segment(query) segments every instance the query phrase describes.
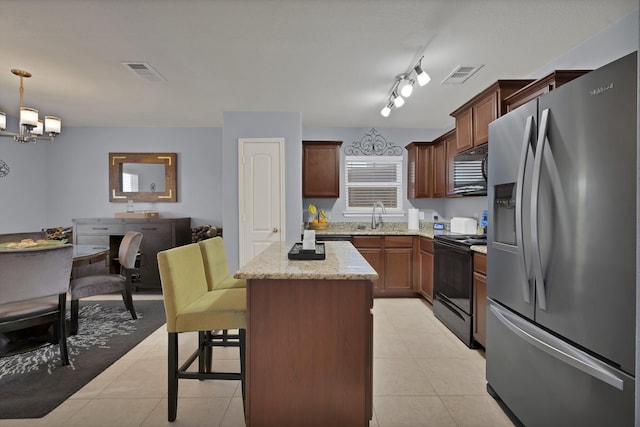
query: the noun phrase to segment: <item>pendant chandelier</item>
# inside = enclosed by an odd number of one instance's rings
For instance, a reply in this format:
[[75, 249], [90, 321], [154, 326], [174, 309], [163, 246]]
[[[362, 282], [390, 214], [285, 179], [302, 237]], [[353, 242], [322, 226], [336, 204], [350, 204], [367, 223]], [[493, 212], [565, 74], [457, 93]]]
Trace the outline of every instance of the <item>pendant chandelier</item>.
[[0, 112], [0, 136], [5, 137], [12, 137], [15, 141], [23, 143], [30, 142], [37, 142], [38, 137], [42, 137], [45, 132], [53, 143], [54, 137], [61, 133], [61, 119], [53, 116], [45, 116], [43, 120], [39, 119], [38, 114], [38, 110], [23, 106], [23, 96], [24, 92], [23, 83], [23, 78], [29, 78], [33, 75], [30, 72], [18, 69], [12, 69], [11, 72], [20, 78], [19, 94], [20, 96], [20, 105], [19, 128], [17, 133], [5, 132], [7, 119], [5, 112]]

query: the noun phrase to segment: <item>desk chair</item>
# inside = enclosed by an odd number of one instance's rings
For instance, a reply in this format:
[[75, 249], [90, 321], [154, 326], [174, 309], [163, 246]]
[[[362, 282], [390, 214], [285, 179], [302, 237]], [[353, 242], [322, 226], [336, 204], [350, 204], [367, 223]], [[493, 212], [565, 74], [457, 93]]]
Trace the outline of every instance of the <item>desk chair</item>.
[[[243, 401], [245, 396], [245, 347], [246, 325], [246, 288], [209, 290], [206, 278], [205, 268], [200, 248], [197, 242], [157, 253], [167, 323], [168, 341], [168, 421], [174, 421], [177, 413], [178, 379], [221, 380], [241, 380]], [[240, 372], [212, 372], [210, 352], [213, 346], [239, 347], [240, 355]], [[199, 343], [198, 349], [178, 368], [178, 334], [185, 332], [198, 332]], [[216, 335], [212, 335], [209, 331], [239, 329], [237, 340], [231, 341], [217, 339]], [[199, 362], [198, 372], [188, 370], [196, 358]]]
[[37, 325], [54, 322], [54, 335], [58, 342], [62, 366], [69, 365], [67, 346], [65, 321], [66, 313], [66, 300], [73, 259], [73, 246], [63, 244], [38, 248], [29, 248], [0, 252], [0, 333], [15, 331]]
[[95, 274], [77, 278], [71, 280], [69, 290], [71, 297], [71, 335], [77, 334], [78, 328], [79, 299], [90, 296], [119, 291], [121, 292], [125, 306], [130, 312], [133, 319], [137, 319], [137, 317], [133, 303], [131, 291], [132, 285], [132, 276], [136, 269], [136, 259], [143, 236], [141, 232], [128, 231], [124, 236], [119, 247], [118, 256], [118, 261], [121, 266], [121, 274]]

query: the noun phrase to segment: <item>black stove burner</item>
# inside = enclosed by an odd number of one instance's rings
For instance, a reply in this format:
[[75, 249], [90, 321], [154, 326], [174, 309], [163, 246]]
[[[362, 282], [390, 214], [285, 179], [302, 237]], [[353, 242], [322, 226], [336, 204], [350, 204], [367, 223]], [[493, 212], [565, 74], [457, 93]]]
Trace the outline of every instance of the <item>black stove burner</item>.
[[435, 235], [433, 239], [447, 242], [452, 244], [456, 244], [462, 246], [486, 245], [486, 235], [481, 234], [479, 235], [470, 235], [450, 234], [445, 235]]

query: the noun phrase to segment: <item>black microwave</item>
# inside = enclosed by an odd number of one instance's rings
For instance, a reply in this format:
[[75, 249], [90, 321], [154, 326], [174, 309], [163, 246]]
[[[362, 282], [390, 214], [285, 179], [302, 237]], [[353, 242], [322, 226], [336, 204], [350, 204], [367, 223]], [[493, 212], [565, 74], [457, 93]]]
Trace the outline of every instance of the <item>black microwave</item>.
[[469, 150], [454, 156], [454, 193], [466, 196], [478, 196], [487, 194], [487, 178], [488, 144], [483, 146]]

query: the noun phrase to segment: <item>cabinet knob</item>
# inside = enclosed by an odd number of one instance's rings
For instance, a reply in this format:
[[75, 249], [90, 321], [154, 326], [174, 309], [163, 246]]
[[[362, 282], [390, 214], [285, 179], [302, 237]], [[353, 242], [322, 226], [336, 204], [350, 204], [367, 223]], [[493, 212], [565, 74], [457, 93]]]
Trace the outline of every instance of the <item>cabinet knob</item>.
[[279, 231], [277, 227], [274, 227], [272, 231], [275, 233], [277, 233]]

